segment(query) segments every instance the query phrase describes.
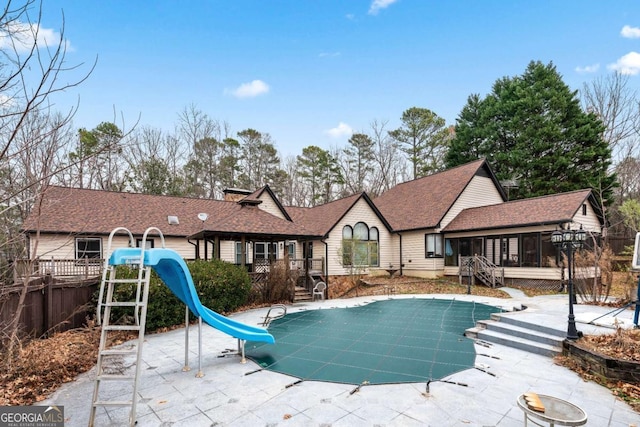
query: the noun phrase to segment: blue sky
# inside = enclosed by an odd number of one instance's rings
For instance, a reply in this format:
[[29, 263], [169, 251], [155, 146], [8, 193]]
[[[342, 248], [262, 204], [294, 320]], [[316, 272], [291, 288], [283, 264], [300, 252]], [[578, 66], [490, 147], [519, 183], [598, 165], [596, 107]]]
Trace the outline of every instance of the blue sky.
[[[75, 127], [93, 128], [102, 121], [114, 121], [128, 128], [140, 118], [139, 126], [150, 126], [172, 132], [179, 112], [192, 103], [215, 119], [228, 122], [234, 133], [250, 127], [270, 134], [282, 156], [300, 154], [303, 147], [316, 145], [326, 149], [345, 146], [351, 132], [368, 131], [371, 120], [388, 121], [388, 129], [397, 128], [402, 111], [414, 106], [431, 109], [452, 125], [471, 93], [487, 94], [497, 78], [522, 74], [530, 60], [553, 61], [566, 82], [573, 90], [617, 68], [630, 75], [631, 88], [640, 88], [640, 84], [640, 2], [628, 0], [613, 1], [567, 0], [505, 1], [345, 0], [123, 1], [45, 0], [42, 28], [59, 32], [62, 11], [65, 19], [65, 36], [70, 47], [66, 61], [71, 65], [85, 62], [85, 72], [97, 56], [97, 67], [85, 83], [54, 98], [61, 111], [79, 100], [79, 108], [74, 120]], [[62, 78], [72, 80], [73, 72]]]

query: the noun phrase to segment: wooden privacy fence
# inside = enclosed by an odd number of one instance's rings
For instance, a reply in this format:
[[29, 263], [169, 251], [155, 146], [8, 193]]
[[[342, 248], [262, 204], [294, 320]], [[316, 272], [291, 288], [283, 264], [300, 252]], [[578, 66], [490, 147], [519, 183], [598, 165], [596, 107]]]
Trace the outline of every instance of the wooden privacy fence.
[[[81, 327], [86, 323], [86, 315], [94, 309], [92, 302], [92, 294], [96, 291], [99, 284], [99, 278], [73, 281], [62, 281], [48, 275], [41, 278], [33, 279], [28, 286], [24, 306], [20, 318], [20, 330], [30, 336], [39, 337], [54, 331], [61, 331]], [[15, 285], [0, 289], [0, 331], [11, 321], [17, 308], [22, 290], [22, 285]]]

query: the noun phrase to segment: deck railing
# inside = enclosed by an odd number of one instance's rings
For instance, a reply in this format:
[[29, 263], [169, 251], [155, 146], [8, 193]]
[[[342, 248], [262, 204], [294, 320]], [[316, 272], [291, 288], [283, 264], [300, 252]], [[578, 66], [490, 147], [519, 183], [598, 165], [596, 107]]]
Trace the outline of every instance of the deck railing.
[[[101, 276], [104, 259], [96, 258], [70, 259], [50, 259], [40, 258], [33, 260], [22, 259], [14, 261], [14, 283], [25, 277], [30, 277], [35, 278], [49, 275], [55, 277], [70, 277], [86, 279]], [[324, 259], [321, 258], [317, 259], [290, 259], [290, 269], [304, 272], [307, 264], [309, 272], [324, 274]], [[252, 272], [266, 274], [269, 270], [269, 260], [256, 260], [252, 267]], [[283, 262], [283, 260], [278, 260], [275, 262]]]
[[484, 256], [475, 255], [467, 257], [459, 256], [459, 280], [462, 284], [462, 277], [470, 277], [477, 278], [485, 285], [494, 288], [497, 286], [504, 286], [504, 268], [503, 268], [492, 263]]
[[47, 276], [58, 277], [69, 277], [85, 279], [101, 276], [104, 260], [99, 258], [67, 259], [55, 259], [37, 259], [33, 260], [19, 259], [14, 262], [14, 282], [26, 277], [30, 277], [34, 278]]

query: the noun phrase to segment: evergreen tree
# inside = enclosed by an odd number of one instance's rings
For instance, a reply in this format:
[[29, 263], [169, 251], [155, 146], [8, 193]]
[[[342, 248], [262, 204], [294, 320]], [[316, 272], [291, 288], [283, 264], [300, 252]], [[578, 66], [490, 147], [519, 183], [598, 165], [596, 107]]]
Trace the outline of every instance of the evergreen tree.
[[349, 146], [343, 149], [342, 163], [343, 173], [348, 191], [352, 194], [368, 190], [368, 182], [374, 170], [373, 164], [374, 158], [373, 150], [374, 142], [368, 135], [360, 133], [354, 133], [348, 141]]
[[331, 201], [332, 197], [331, 191], [333, 185], [342, 183], [343, 181], [336, 159], [327, 151], [315, 146], [309, 146], [302, 149], [302, 155], [297, 156], [297, 167], [300, 178], [307, 184], [309, 191], [309, 205], [314, 206]]
[[402, 113], [402, 127], [389, 132], [390, 137], [398, 142], [400, 149], [406, 153], [413, 167], [413, 179], [442, 170], [448, 143], [448, 131], [445, 125], [445, 120], [430, 110], [424, 108], [412, 107]]
[[585, 188], [594, 188], [601, 192], [603, 201], [610, 202], [616, 178], [608, 172], [611, 162], [611, 151], [603, 138], [604, 126], [595, 115], [582, 110], [576, 91], [572, 91], [563, 81], [553, 64], [546, 65], [532, 61], [522, 76], [502, 78], [495, 82], [491, 93], [483, 100], [477, 95], [472, 95], [458, 117], [455, 129], [455, 136], [445, 160], [448, 168], [482, 157], [488, 160], [499, 180], [516, 180], [519, 186], [511, 192], [511, 198], [525, 198]]

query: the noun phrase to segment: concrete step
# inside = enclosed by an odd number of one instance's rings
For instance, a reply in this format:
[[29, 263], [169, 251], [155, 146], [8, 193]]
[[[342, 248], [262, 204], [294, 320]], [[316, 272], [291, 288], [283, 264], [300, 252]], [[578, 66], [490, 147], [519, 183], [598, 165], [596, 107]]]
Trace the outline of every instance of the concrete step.
[[503, 334], [525, 339], [539, 343], [550, 345], [561, 349], [564, 338], [554, 334], [550, 334], [532, 329], [530, 327], [531, 325], [524, 326], [500, 321], [488, 320], [482, 320], [477, 322], [477, 326], [483, 329], [498, 332]]
[[551, 357], [561, 354], [562, 348], [560, 347], [542, 343], [492, 330], [483, 329], [477, 332], [477, 338], [483, 341], [502, 345], [540, 355]]
[[528, 321], [522, 318], [518, 318], [517, 314], [511, 315], [507, 313], [496, 313], [491, 315], [491, 320], [481, 320], [477, 322], [476, 326], [465, 331], [465, 336], [471, 338], [514, 348], [533, 353], [552, 357], [562, 353], [562, 343], [566, 335], [565, 331], [543, 325], [533, 320]]
[[542, 325], [538, 323], [518, 318], [517, 314], [513, 315], [506, 313], [494, 313], [491, 315], [491, 319], [503, 323], [507, 323], [512, 325], [529, 329], [535, 331], [564, 338], [566, 335], [566, 330], [551, 327]]

